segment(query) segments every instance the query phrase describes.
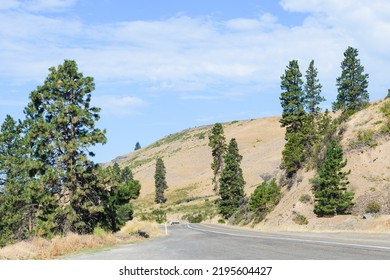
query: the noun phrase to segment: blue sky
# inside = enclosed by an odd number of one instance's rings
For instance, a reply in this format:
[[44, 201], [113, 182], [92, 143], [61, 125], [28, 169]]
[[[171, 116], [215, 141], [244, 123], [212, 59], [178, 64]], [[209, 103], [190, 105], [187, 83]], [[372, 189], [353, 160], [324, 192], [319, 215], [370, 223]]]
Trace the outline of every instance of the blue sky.
[[16, 118], [23, 118], [23, 108], [27, 104], [29, 93], [42, 83], [48, 74], [48, 68], [63, 63], [63, 59], [74, 59], [85, 76], [94, 76], [96, 87], [92, 98], [93, 104], [102, 108], [99, 127], [107, 129], [108, 144], [94, 148], [96, 162], [107, 162], [118, 156], [132, 151], [137, 141], [145, 146], [169, 134], [191, 127], [220, 122], [254, 118], [281, 114], [279, 99], [280, 91], [280, 78], [290, 59], [297, 59], [304, 74], [311, 59], [315, 60], [326, 101], [322, 106], [329, 108], [338, 93], [334, 83], [340, 74], [340, 66], [345, 48], [352, 46], [358, 49], [361, 62], [369, 76], [369, 90], [372, 101], [383, 98], [390, 87], [389, 67], [390, 63], [390, 2], [385, 0], [327, 0], [285, 0], [281, 1], [261, 0], [156, 0], [152, 1], [108, 0], [1, 0], [0, 8], [0, 119], [9, 114]]

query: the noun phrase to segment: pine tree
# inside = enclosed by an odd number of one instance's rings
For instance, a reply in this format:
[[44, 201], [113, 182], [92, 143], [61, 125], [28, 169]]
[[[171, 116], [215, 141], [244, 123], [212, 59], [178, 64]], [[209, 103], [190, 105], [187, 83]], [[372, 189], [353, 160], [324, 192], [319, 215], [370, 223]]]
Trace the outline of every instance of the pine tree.
[[95, 171], [97, 167], [88, 157], [95, 156], [89, 149], [93, 145], [106, 143], [105, 132], [95, 127], [95, 122], [99, 120], [99, 108], [91, 107], [91, 93], [94, 89], [93, 78], [84, 76], [79, 72], [75, 61], [65, 60], [63, 64], [49, 69], [50, 73], [42, 85], [30, 94], [30, 102], [25, 109], [26, 119], [26, 133], [28, 142], [32, 149], [32, 155], [41, 165], [32, 176], [39, 179], [40, 185], [49, 194], [57, 199], [60, 206], [53, 218], [56, 224], [55, 228], [60, 232], [74, 231], [80, 233], [91, 233], [98, 222], [103, 210], [102, 199], [107, 191], [99, 187], [97, 175]]
[[337, 78], [338, 93], [336, 102], [333, 103], [333, 111], [340, 110], [348, 115], [352, 114], [358, 111], [363, 108], [368, 104], [369, 100], [369, 94], [367, 91], [368, 83], [368, 79], [369, 75], [364, 73], [364, 66], [360, 65], [360, 61], [358, 58], [358, 50], [349, 46], [344, 53], [344, 59], [341, 64], [342, 71], [341, 76]]
[[302, 88], [303, 81], [301, 80], [302, 75], [299, 69], [298, 61], [292, 59], [287, 67], [285, 74], [281, 76], [281, 89], [284, 90], [281, 94], [280, 101], [281, 99], [281, 105], [283, 110], [282, 115], [280, 122], [282, 127], [286, 127], [287, 134], [292, 133], [298, 132], [301, 128], [305, 119], [306, 114], [305, 109], [305, 95]]
[[166, 180], [166, 171], [164, 163], [162, 159], [158, 158], [156, 162], [155, 177], [154, 175], [155, 181], [155, 201], [157, 204], [161, 204], [166, 202], [166, 198], [164, 197], [164, 193], [165, 191], [168, 187]]
[[220, 198], [217, 203], [220, 214], [225, 218], [229, 218], [239, 207], [242, 200], [245, 196], [244, 189], [245, 183], [242, 170], [240, 166], [241, 161], [242, 157], [239, 153], [238, 145], [234, 137], [230, 142], [227, 151], [226, 155], [224, 159], [225, 165], [220, 178], [220, 187], [219, 192]]
[[352, 201], [354, 196], [354, 192], [349, 192], [346, 187], [349, 183], [347, 178], [351, 171], [345, 172], [341, 170], [346, 166], [347, 161], [343, 159], [343, 151], [337, 141], [333, 140], [326, 153], [324, 161], [318, 172], [318, 176], [312, 180], [316, 203], [315, 201], [314, 212], [319, 216], [330, 216], [338, 214], [343, 214], [347, 212], [353, 204]]
[[281, 94], [280, 100], [283, 109], [282, 116], [280, 120], [281, 126], [286, 128], [285, 138], [286, 142], [285, 147], [282, 153], [282, 161], [281, 168], [285, 169], [287, 177], [293, 177], [303, 164], [307, 151], [307, 141], [306, 137], [308, 120], [305, 110], [306, 99], [302, 87], [303, 82], [301, 78], [303, 76], [300, 72], [298, 63], [296, 60], [292, 60], [287, 67], [285, 74], [281, 76], [281, 89], [284, 90]]
[[129, 168], [121, 169], [117, 163], [106, 168], [99, 168], [99, 183], [103, 184], [103, 188], [108, 191], [106, 193], [104, 208], [105, 207], [100, 224], [104, 228], [113, 231], [118, 231], [123, 224], [133, 218], [133, 208], [130, 201], [137, 198], [139, 195], [141, 186], [139, 182], [128, 175]]
[[306, 106], [307, 112], [311, 115], [315, 115], [316, 117], [321, 110], [321, 109], [318, 105], [326, 99], [321, 96], [321, 90], [322, 86], [319, 81], [317, 77], [318, 73], [317, 69], [314, 65], [314, 60], [312, 60], [306, 72], [306, 82], [304, 86], [306, 96], [305, 97]]
[[139, 142], [137, 142], [135, 146], [134, 151], [136, 151], [142, 148], [141, 147], [141, 146]]
[[224, 158], [226, 151], [226, 142], [225, 138], [222, 124], [216, 123], [213, 127], [209, 136], [209, 146], [211, 147], [212, 151], [213, 163], [212, 161], [211, 167], [213, 171], [213, 177], [212, 182], [214, 186], [213, 189], [218, 194], [218, 188], [219, 178], [222, 171], [224, 167]]
[[272, 210], [275, 205], [279, 202], [281, 196], [279, 187], [276, 183], [275, 178], [271, 181], [266, 181], [262, 182], [259, 186], [257, 186], [255, 190], [250, 197], [248, 205], [248, 209], [251, 211], [258, 211], [263, 212]]
[[0, 231], [0, 247], [12, 242], [25, 239], [29, 236], [29, 223], [31, 215], [37, 211], [31, 213], [30, 209], [34, 208], [29, 202], [29, 193], [27, 189], [29, 180], [28, 170], [26, 170], [26, 150], [23, 144], [23, 139], [20, 127], [12, 117], [8, 115], [1, 127], [0, 142]]

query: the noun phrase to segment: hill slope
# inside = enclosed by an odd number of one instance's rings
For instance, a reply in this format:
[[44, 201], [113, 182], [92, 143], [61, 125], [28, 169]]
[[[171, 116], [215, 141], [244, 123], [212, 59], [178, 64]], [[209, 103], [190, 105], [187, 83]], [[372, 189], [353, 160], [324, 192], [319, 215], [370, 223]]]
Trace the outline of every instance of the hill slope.
[[[271, 214], [255, 227], [263, 230], [324, 231], [331, 230], [336, 231], [351, 230], [374, 231], [390, 231], [390, 143], [388, 135], [380, 134], [380, 129], [386, 121], [384, 116], [380, 109], [386, 101], [380, 101], [373, 104], [368, 108], [352, 116], [347, 122], [342, 125], [343, 135], [342, 143], [348, 163], [346, 168], [353, 170], [349, 177], [351, 190], [355, 191], [355, 204], [352, 215], [339, 216], [332, 218], [317, 218], [313, 212], [313, 197], [309, 180], [316, 174], [313, 170], [299, 172], [296, 183], [291, 189], [283, 188], [283, 196], [281, 201]], [[208, 197], [214, 195], [212, 189], [211, 152], [208, 146], [208, 134], [212, 125], [189, 129], [166, 137], [145, 148], [114, 159], [113, 162], [117, 162], [122, 166], [130, 166], [136, 179], [140, 180], [142, 187], [139, 201], [148, 202], [147, 206], [152, 207], [154, 195], [154, 179], [155, 161], [157, 157], [162, 157], [165, 163], [169, 188], [167, 193], [176, 198], [178, 193], [188, 197]], [[246, 184], [245, 190], [248, 196], [262, 180], [274, 176], [279, 177], [283, 174], [279, 169], [281, 154], [284, 144], [284, 130], [280, 126], [278, 116], [258, 119], [232, 122], [223, 124], [227, 142], [231, 138], [236, 138], [242, 157], [242, 167]], [[376, 215], [367, 219], [362, 218], [369, 202], [376, 202], [380, 207], [380, 215]], [[293, 219], [299, 215], [306, 217], [308, 221], [308, 225], [298, 225]], [[302, 199], [305, 194], [306, 200]]]

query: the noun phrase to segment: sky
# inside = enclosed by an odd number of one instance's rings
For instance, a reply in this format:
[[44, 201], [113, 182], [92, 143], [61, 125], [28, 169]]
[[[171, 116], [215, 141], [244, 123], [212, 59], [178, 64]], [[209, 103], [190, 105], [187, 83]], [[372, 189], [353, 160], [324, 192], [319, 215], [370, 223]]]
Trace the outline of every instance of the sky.
[[24, 119], [23, 110], [29, 101], [29, 94], [45, 81], [51, 66], [57, 67], [66, 59], [76, 60], [80, 73], [94, 78], [96, 89], [92, 94], [92, 104], [102, 109], [97, 127], [107, 129], [107, 144], [93, 147], [96, 162], [106, 162], [134, 150], [137, 141], [144, 147], [163, 137], [187, 128], [230, 121], [280, 115], [280, 80], [290, 60], [297, 59], [303, 76], [312, 58], [318, 70], [323, 96], [327, 99], [321, 107], [330, 108], [337, 95], [336, 79], [341, 73], [340, 67], [344, 51], [350, 46], [359, 49], [359, 58], [369, 76], [369, 94], [372, 101], [384, 98], [390, 85], [390, 0], [281, 0], [141, 0], [0, 0], [0, 121], [8, 114], [16, 118]]

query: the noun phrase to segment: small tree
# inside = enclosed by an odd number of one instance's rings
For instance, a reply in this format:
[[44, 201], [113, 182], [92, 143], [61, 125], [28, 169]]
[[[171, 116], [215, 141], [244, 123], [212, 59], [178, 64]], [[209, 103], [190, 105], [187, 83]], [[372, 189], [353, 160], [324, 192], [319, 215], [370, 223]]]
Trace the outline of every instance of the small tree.
[[368, 83], [368, 79], [369, 75], [364, 73], [364, 67], [360, 64], [360, 60], [357, 58], [358, 54], [358, 50], [349, 46], [344, 53], [344, 59], [341, 64], [342, 71], [341, 76], [337, 78], [338, 93], [336, 102], [333, 103], [333, 110], [340, 110], [348, 115], [349, 115], [363, 108], [368, 104], [369, 100], [369, 95], [367, 91]]
[[259, 212], [270, 211], [279, 201], [281, 196], [279, 187], [276, 183], [275, 178], [271, 181], [265, 181], [260, 184], [255, 190], [250, 197], [248, 205], [248, 209], [251, 211], [261, 211]]
[[213, 161], [211, 165], [213, 172], [213, 177], [212, 181], [214, 185], [213, 189], [217, 194], [219, 188], [218, 184], [220, 175], [223, 169], [224, 163], [224, 158], [226, 151], [226, 142], [223, 129], [222, 124], [216, 123], [212, 129], [209, 138], [209, 145], [212, 149], [212, 153]]
[[343, 159], [343, 151], [337, 141], [333, 140], [326, 153], [326, 155], [322, 165], [318, 171], [318, 176], [312, 180], [315, 197], [315, 201], [314, 212], [319, 216], [329, 216], [346, 213], [353, 204], [352, 201], [354, 196], [354, 192], [348, 192], [346, 187], [349, 183], [347, 179], [351, 171], [345, 172], [341, 170], [346, 166], [347, 161]]
[[137, 142], [135, 146], [134, 151], [141, 149], [141, 146], [139, 142]]
[[230, 142], [228, 148], [224, 161], [225, 162], [225, 166], [222, 172], [220, 180], [220, 188], [219, 190], [220, 198], [218, 201], [218, 206], [220, 214], [226, 219], [228, 218], [239, 208], [241, 201], [245, 196], [244, 190], [245, 182], [243, 178], [243, 173], [240, 165], [242, 157], [239, 153], [238, 146], [236, 141], [233, 137]]
[[166, 202], [166, 198], [164, 197], [164, 193], [165, 191], [168, 187], [166, 180], [166, 171], [164, 163], [162, 159], [158, 158], [156, 162], [155, 177], [154, 175], [155, 181], [155, 201], [157, 204], [161, 204]]

